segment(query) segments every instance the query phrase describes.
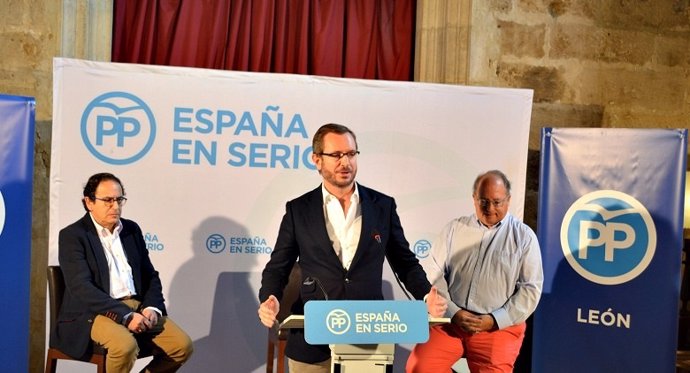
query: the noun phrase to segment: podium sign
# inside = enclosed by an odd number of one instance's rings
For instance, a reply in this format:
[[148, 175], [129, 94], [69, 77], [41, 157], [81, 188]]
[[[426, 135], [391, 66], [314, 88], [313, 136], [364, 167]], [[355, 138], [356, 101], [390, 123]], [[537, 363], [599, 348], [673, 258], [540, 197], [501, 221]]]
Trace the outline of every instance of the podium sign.
[[306, 341], [311, 344], [374, 344], [397, 343], [415, 343], [426, 342], [429, 337], [429, 321], [426, 304], [422, 301], [310, 301], [305, 304], [304, 324]]

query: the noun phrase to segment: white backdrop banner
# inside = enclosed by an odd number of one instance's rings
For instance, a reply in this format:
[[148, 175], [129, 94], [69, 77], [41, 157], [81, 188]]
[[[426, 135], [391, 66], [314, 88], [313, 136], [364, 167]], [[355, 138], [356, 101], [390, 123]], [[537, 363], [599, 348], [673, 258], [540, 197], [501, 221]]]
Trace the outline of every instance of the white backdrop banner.
[[[54, 60], [54, 109], [50, 204], [50, 264], [57, 264], [57, 238], [59, 230], [82, 216], [81, 192], [88, 177], [96, 172], [112, 172], [122, 179], [128, 200], [122, 215], [140, 223], [155, 266], [160, 271], [170, 315], [189, 332], [195, 344], [195, 354], [183, 372], [259, 372], [265, 368], [266, 331], [260, 326], [256, 314], [260, 273], [270, 256], [286, 201], [318, 186], [321, 180], [311, 160], [311, 137], [323, 123], [334, 122], [349, 126], [356, 134], [360, 148], [358, 182], [396, 197], [401, 220], [412, 249], [423, 262], [430, 244], [448, 219], [472, 212], [471, 187], [476, 174], [493, 168], [505, 171], [513, 183], [511, 213], [522, 217], [532, 90], [379, 81], [107, 63], [58, 58]], [[384, 293], [392, 299], [404, 298], [389, 270]], [[396, 357], [396, 371], [403, 368], [408, 352], [402, 347]], [[69, 367], [69, 371], [79, 371], [76, 363]]]

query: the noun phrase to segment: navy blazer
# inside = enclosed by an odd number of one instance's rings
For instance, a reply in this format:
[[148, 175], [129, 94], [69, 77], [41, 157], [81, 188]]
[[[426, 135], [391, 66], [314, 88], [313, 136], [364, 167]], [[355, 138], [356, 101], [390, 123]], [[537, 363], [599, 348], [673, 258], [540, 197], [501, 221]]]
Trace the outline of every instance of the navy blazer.
[[[77, 359], [86, 359], [90, 353], [91, 341], [90, 334], [94, 318], [98, 315], [106, 316], [121, 324], [123, 319], [131, 310], [128, 306], [110, 296], [110, 290], [108, 264], [101, 242], [89, 213], [86, 213], [81, 219], [61, 230], [59, 234], [59, 263], [64, 275], [66, 288], [62, 305], [57, 316], [57, 324], [51, 332], [50, 345]], [[150, 260], [141, 229], [134, 221], [120, 218], [123, 226], [119, 236], [132, 271], [136, 293], [135, 298], [142, 302], [140, 309], [151, 306], [158, 308], [165, 316], [166, 312], [160, 279]]]
[[[403, 231], [393, 198], [358, 184], [362, 217], [361, 233], [357, 249], [349, 270], [344, 269], [332, 245], [326, 229], [321, 186], [287, 203], [275, 246], [270, 259], [263, 271], [259, 298], [262, 303], [271, 295], [281, 298], [294, 263], [298, 260], [302, 271], [302, 282], [307, 277], [316, 278], [322, 285], [330, 300], [383, 300], [382, 288], [383, 262], [386, 257], [396, 274], [416, 299], [423, 299], [431, 287], [424, 271], [410, 248]], [[308, 345], [304, 339], [303, 331], [293, 329], [287, 341], [286, 355], [295, 360], [308, 363], [324, 361], [330, 357], [330, 351], [327, 345]], [[303, 304], [310, 300], [324, 298], [322, 292], [316, 284], [302, 285], [299, 296], [291, 308], [292, 314], [303, 314]]]

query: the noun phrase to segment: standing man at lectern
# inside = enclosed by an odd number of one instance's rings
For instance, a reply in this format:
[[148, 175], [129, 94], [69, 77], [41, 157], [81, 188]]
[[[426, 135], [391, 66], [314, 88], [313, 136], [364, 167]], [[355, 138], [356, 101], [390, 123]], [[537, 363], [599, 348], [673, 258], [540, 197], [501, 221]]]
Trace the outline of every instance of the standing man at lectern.
[[450, 372], [452, 365], [462, 357], [466, 358], [470, 372], [475, 373], [512, 372], [525, 334], [526, 320], [535, 310], [541, 295], [543, 276], [540, 249], [536, 236], [530, 228], [508, 213], [510, 198], [510, 182], [502, 171], [492, 170], [478, 176], [474, 182], [473, 193], [475, 214], [455, 219], [447, 224], [432, 247], [430, 264], [427, 270], [431, 281], [438, 289], [438, 294], [448, 298], [447, 317], [451, 317], [451, 323], [431, 328], [429, 341], [416, 345], [409, 357], [406, 368], [408, 373]]
[[[270, 328], [275, 324], [283, 291], [294, 263], [298, 260], [302, 271], [302, 284], [299, 297], [292, 306], [292, 314], [304, 314], [304, 303], [310, 300], [322, 300], [326, 298], [333, 300], [382, 300], [382, 266], [386, 257], [395, 272], [416, 299], [425, 298], [431, 316], [442, 316], [446, 308], [446, 300], [436, 295], [415, 255], [410, 250], [397, 214], [395, 199], [355, 182], [359, 152], [355, 135], [349, 128], [338, 124], [326, 124], [319, 128], [314, 136], [312, 159], [322, 177], [322, 185], [287, 203], [275, 246], [270, 259], [262, 273], [262, 285], [259, 293], [260, 305], [258, 312], [262, 324]], [[326, 345], [310, 345], [305, 341], [303, 330], [292, 329], [288, 338], [286, 353], [290, 372], [330, 372], [330, 348]]]
[[175, 372], [188, 360], [193, 351], [191, 338], [167, 316], [160, 279], [150, 260], [141, 229], [135, 222], [121, 218], [122, 208], [127, 201], [122, 184], [117, 177], [109, 173], [101, 173], [90, 176], [84, 188], [82, 202], [87, 214], [59, 232], [59, 261], [64, 277], [66, 290], [57, 320], [57, 326], [51, 335], [50, 345], [77, 359], [87, 357], [93, 341], [107, 348], [106, 369], [108, 373], [129, 373], [136, 362], [140, 343], [151, 343], [155, 345], [153, 359], [142, 372]]

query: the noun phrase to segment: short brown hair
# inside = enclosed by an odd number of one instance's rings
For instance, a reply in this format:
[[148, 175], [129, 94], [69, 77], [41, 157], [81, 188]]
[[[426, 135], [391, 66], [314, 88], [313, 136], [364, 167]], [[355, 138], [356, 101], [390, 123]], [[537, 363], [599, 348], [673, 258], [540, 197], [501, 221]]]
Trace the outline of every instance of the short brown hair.
[[314, 154], [318, 154], [322, 153], [324, 149], [323, 140], [324, 136], [329, 133], [345, 134], [348, 133], [352, 136], [355, 142], [356, 150], [358, 149], [357, 141], [356, 136], [349, 128], [343, 125], [333, 123], [329, 123], [321, 126], [314, 135], [312, 143], [312, 149]]

